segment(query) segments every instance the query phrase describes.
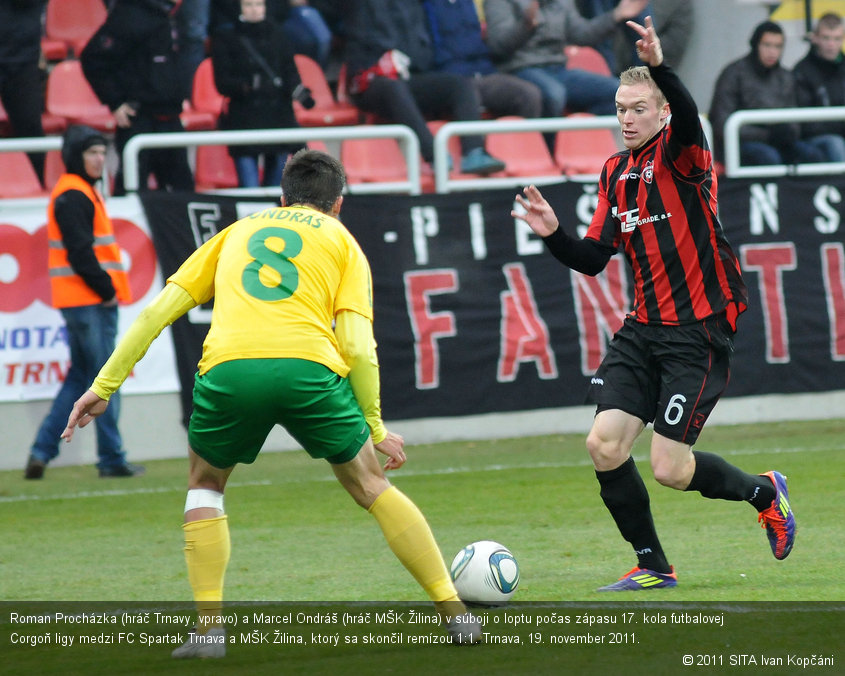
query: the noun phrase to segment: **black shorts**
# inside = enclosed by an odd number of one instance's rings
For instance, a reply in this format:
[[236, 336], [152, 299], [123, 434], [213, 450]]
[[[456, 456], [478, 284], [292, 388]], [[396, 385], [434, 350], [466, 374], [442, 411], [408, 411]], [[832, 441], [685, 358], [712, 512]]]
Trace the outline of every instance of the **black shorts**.
[[692, 325], [676, 326], [655, 326], [642, 324], [629, 317], [614, 337], [603, 360], [590, 385], [590, 397], [597, 405], [597, 411], [619, 409], [641, 419], [646, 424], [653, 422], [655, 431], [670, 439], [691, 445], [695, 442], [703, 426], [729, 381], [733, 331], [722, 313]]

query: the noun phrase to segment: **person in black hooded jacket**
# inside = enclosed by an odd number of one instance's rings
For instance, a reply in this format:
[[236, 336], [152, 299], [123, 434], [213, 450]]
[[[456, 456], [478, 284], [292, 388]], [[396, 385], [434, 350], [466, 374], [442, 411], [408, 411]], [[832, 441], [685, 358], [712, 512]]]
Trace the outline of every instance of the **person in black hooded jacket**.
[[[115, 0], [104, 23], [86, 45], [80, 57], [84, 74], [98, 97], [114, 114], [117, 124], [115, 143], [119, 156], [130, 138], [141, 133], [184, 131], [179, 116], [188, 93], [185, 89], [184, 64], [180, 56], [177, 26], [173, 16], [180, 3], [170, 0]], [[139, 184], [141, 191], [147, 187], [150, 174], [154, 175], [159, 188], [188, 191], [195, 189], [185, 147], [144, 150], [139, 157]], [[114, 193], [121, 196], [124, 192], [122, 167], [117, 173]]]
[[[314, 106], [309, 92], [304, 88], [281, 26], [266, 16], [266, 0], [241, 0], [241, 19], [232, 26], [215, 34], [212, 43], [212, 61], [216, 86], [219, 92], [230, 99], [227, 112], [221, 117], [219, 127], [227, 129], [298, 128], [292, 105], [294, 95], [308, 107]], [[228, 152], [234, 158], [240, 187], [280, 186], [282, 173], [287, 156], [304, 147], [300, 142], [269, 146], [231, 145]], [[264, 159], [263, 181], [259, 178], [258, 159], [263, 153]]]
[[[65, 322], [70, 356], [70, 367], [49, 412], [40, 426], [32, 446], [24, 475], [26, 479], [42, 479], [47, 464], [59, 454], [60, 437], [76, 399], [81, 395], [114, 349], [118, 317], [118, 303], [132, 300], [128, 276], [121, 263], [121, 254], [102, 196], [95, 186], [104, 173], [107, 143], [101, 133], [87, 126], [76, 125], [68, 128], [63, 139], [62, 156], [66, 169], [53, 188], [47, 213], [48, 257], [52, 305], [60, 311]], [[97, 465], [100, 477], [131, 477], [143, 472], [143, 467], [128, 463], [117, 424], [119, 404], [114, 411], [97, 419]]]

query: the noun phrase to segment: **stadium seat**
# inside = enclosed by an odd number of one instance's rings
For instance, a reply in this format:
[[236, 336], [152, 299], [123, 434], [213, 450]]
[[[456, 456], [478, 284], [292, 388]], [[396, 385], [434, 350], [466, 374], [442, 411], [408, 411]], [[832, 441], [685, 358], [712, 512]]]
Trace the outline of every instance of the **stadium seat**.
[[217, 90], [214, 78], [213, 67], [211, 58], [207, 57], [199, 64], [193, 78], [191, 98], [191, 110], [212, 116], [216, 127], [218, 118], [226, 106], [226, 98]]
[[38, 178], [26, 153], [21, 152], [5, 152], [0, 155], [0, 198], [16, 198], [39, 197], [47, 195]]
[[358, 124], [361, 117], [360, 111], [352, 104], [347, 101], [341, 103], [335, 99], [321, 67], [318, 63], [309, 57], [298, 53], [294, 57], [303, 85], [310, 89], [316, 105], [310, 109], [305, 109], [299, 102], [294, 101], [293, 105], [296, 118], [299, 124], [304, 127], [327, 126], [341, 126]]
[[[552, 158], [542, 134], [536, 131], [523, 132], [493, 133], [487, 136], [486, 143], [486, 149], [490, 154], [504, 162], [506, 166], [504, 174], [508, 176], [529, 176], [560, 175], [561, 171]], [[512, 120], [521, 118], [503, 117], [499, 120]]]
[[59, 178], [65, 171], [65, 166], [61, 156], [61, 150], [51, 150], [46, 153], [45, 158], [44, 180], [45, 188], [48, 192], [52, 191]]
[[[46, 8], [44, 29], [45, 39], [42, 43], [51, 53], [44, 56], [49, 60], [63, 59], [69, 56], [78, 56], [90, 38], [105, 21], [107, 12], [105, 3], [101, 0], [49, 0]], [[60, 45], [64, 45], [64, 54], [62, 54]], [[51, 55], [60, 55], [51, 59]]]
[[194, 131], [213, 130], [217, 129], [217, 117], [209, 112], [196, 110], [189, 101], [183, 101], [183, 109], [180, 114], [180, 118], [182, 125], [186, 131]]
[[341, 161], [344, 166], [349, 184], [360, 183], [402, 181], [407, 180], [407, 169], [405, 159], [397, 140], [392, 138], [379, 138], [377, 139], [345, 139], [341, 145]]
[[239, 184], [234, 162], [229, 154], [226, 146], [197, 146], [196, 153], [195, 186], [197, 192], [202, 192], [221, 189], [237, 188]]
[[85, 124], [107, 133], [113, 132], [116, 127], [115, 119], [108, 107], [100, 102], [84, 75], [79, 60], [67, 59], [55, 65], [48, 76], [45, 100], [46, 112], [64, 119], [70, 124]]
[[[600, 174], [605, 161], [620, 150], [613, 131], [609, 129], [584, 129], [580, 130], [559, 131], [556, 136], [554, 159], [560, 169], [566, 175], [591, 174]], [[593, 117], [587, 113], [575, 113], [569, 118], [586, 117]]]
[[596, 49], [588, 46], [581, 46], [569, 45], [565, 47], [565, 53], [567, 57], [567, 67], [570, 68], [589, 71], [603, 75], [611, 76], [612, 74], [606, 60]]

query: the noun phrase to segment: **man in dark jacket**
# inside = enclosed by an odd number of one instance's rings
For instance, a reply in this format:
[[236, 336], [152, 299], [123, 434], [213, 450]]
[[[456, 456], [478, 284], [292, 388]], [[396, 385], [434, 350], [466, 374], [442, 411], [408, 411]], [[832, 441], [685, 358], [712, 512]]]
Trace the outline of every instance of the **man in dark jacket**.
[[[349, 77], [349, 90], [356, 107], [390, 121], [409, 126], [419, 139], [421, 156], [429, 163], [433, 161], [433, 138], [425, 119], [479, 120], [481, 107], [475, 88], [461, 75], [433, 70], [433, 54], [422, 5], [416, 0], [355, 0], [351, 4], [347, 25], [346, 60]], [[463, 136], [461, 140], [462, 158], [460, 170], [464, 173], [487, 175], [504, 169], [504, 163], [486, 153], [481, 137]]]
[[[168, 0], [116, 0], [104, 23], [87, 44], [80, 57], [85, 75], [98, 97], [114, 114], [117, 124], [115, 143], [120, 156], [129, 138], [141, 133], [184, 131], [179, 117], [183, 101], [187, 97], [179, 51], [178, 34], [173, 16], [180, 3]], [[194, 185], [185, 147], [144, 150], [139, 157], [139, 185], [142, 190], [147, 188], [149, 175], [153, 174], [160, 189], [193, 191]], [[115, 195], [124, 194], [122, 167], [116, 176]]]
[[[121, 254], [101, 195], [95, 186], [102, 176], [106, 154], [106, 139], [97, 131], [87, 126], [72, 126], [65, 132], [62, 154], [66, 169], [53, 190], [48, 208], [48, 257], [52, 303], [62, 313], [66, 326], [71, 365], [48, 414], [41, 425], [32, 446], [25, 472], [25, 479], [41, 479], [47, 464], [59, 454], [60, 437], [76, 399], [81, 395], [114, 349], [118, 316], [118, 303], [131, 301], [128, 277], [121, 263]], [[97, 447], [99, 476], [104, 477], [128, 477], [143, 473], [143, 467], [127, 463], [117, 423], [120, 405], [97, 420]]]
[[[304, 88], [282, 27], [267, 16], [265, 0], [240, 0], [241, 19], [231, 27], [217, 31], [212, 44], [212, 59], [215, 83], [219, 92], [230, 99], [227, 112], [220, 120], [219, 128], [232, 129], [298, 128], [292, 104], [294, 95], [303, 100], [304, 105], [313, 104], [308, 90]], [[287, 156], [304, 147], [300, 142], [268, 146], [232, 145], [228, 151], [234, 160], [240, 187], [279, 187]], [[258, 157], [264, 155], [264, 176], [259, 178]]]
[[[41, 74], [39, 66], [41, 27], [41, 17], [47, 0], [0, 0], [0, 100], [8, 115], [13, 135], [17, 137], [40, 137], [44, 135], [41, 118], [44, 105]], [[39, 178], [43, 181], [44, 153], [30, 153], [29, 157]]]
[[[845, 40], [845, 25], [841, 16], [834, 13], [827, 13], [820, 18], [811, 37], [812, 46], [807, 54], [793, 69], [797, 87], [798, 105], [808, 107], [845, 106], [845, 56], [842, 51]], [[845, 121], [827, 121], [802, 124], [803, 138], [824, 153], [829, 162], [845, 162]]]
[[[785, 41], [782, 27], [771, 21], [764, 21], [756, 27], [750, 39], [751, 51], [745, 56], [727, 65], [718, 77], [712, 99], [709, 117], [714, 132], [716, 159], [724, 160], [724, 128], [727, 117], [739, 110], [747, 110], [796, 107], [797, 101], [794, 76], [780, 64]], [[740, 160], [742, 165], [774, 165], [824, 161], [821, 153], [808, 144], [799, 140], [800, 127], [797, 123], [786, 122], [775, 125], [747, 124], [740, 128]]]

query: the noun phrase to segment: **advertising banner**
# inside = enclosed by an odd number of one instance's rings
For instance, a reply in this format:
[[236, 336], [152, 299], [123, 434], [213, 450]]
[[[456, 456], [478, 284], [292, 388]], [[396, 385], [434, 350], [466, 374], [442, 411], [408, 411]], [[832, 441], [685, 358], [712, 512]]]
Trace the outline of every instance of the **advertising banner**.
[[[0, 401], [21, 401], [52, 398], [64, 379], [68, 366], [68, 343], [63, 319], [59, 311], [51, 307], [47, 265], [46, 200], [0, 201]], [[156, 257], [141, 204], [136, 198], [109, 199], [107, 206], [129, 275], [133, 303], [119, 308], [119, 335], [123, 333], [138, 313], [162, 287]], [[169, 339], [156, 342], [125, 384], [124, 391], [128, 393], [172, 392], [178, 389], [172, 343]]]
[[[383, 413], [391, 420], [551, 408], [584, 404], [588, 382], [601, 360], [609, 340], [629, 309], [632, 287], [624, 257], [615, 255], [603, 273], [593, 278], [569, 271], [549, 255], [540, 239], [509, 215], [515, 206], [513, 190], [418, 196], [346, 196], [340, 217], [361, 244], [370, 261], [374, 277], [375, 329], [381, 366]], [[749, 291], [749, 309], [739, 320], [732, 377], [725, 396], [831, 391], [845, 389], [845, 231], [842, 224], [845, 178], [827, 177], [723, 182], [720, 187], [721, 222], [740, 261]], [[201, 243], [236, 219], [270, 205], [266, 199], [154, 193], [142, 197], [165, 278]], [[583, 234], [596, 204], [596, 185], [570, 182], [542, 188], [569, 233]], [[173, 326], [183, 390], [188, 396], [210, 315], [209, 308], [198, 308]]]

